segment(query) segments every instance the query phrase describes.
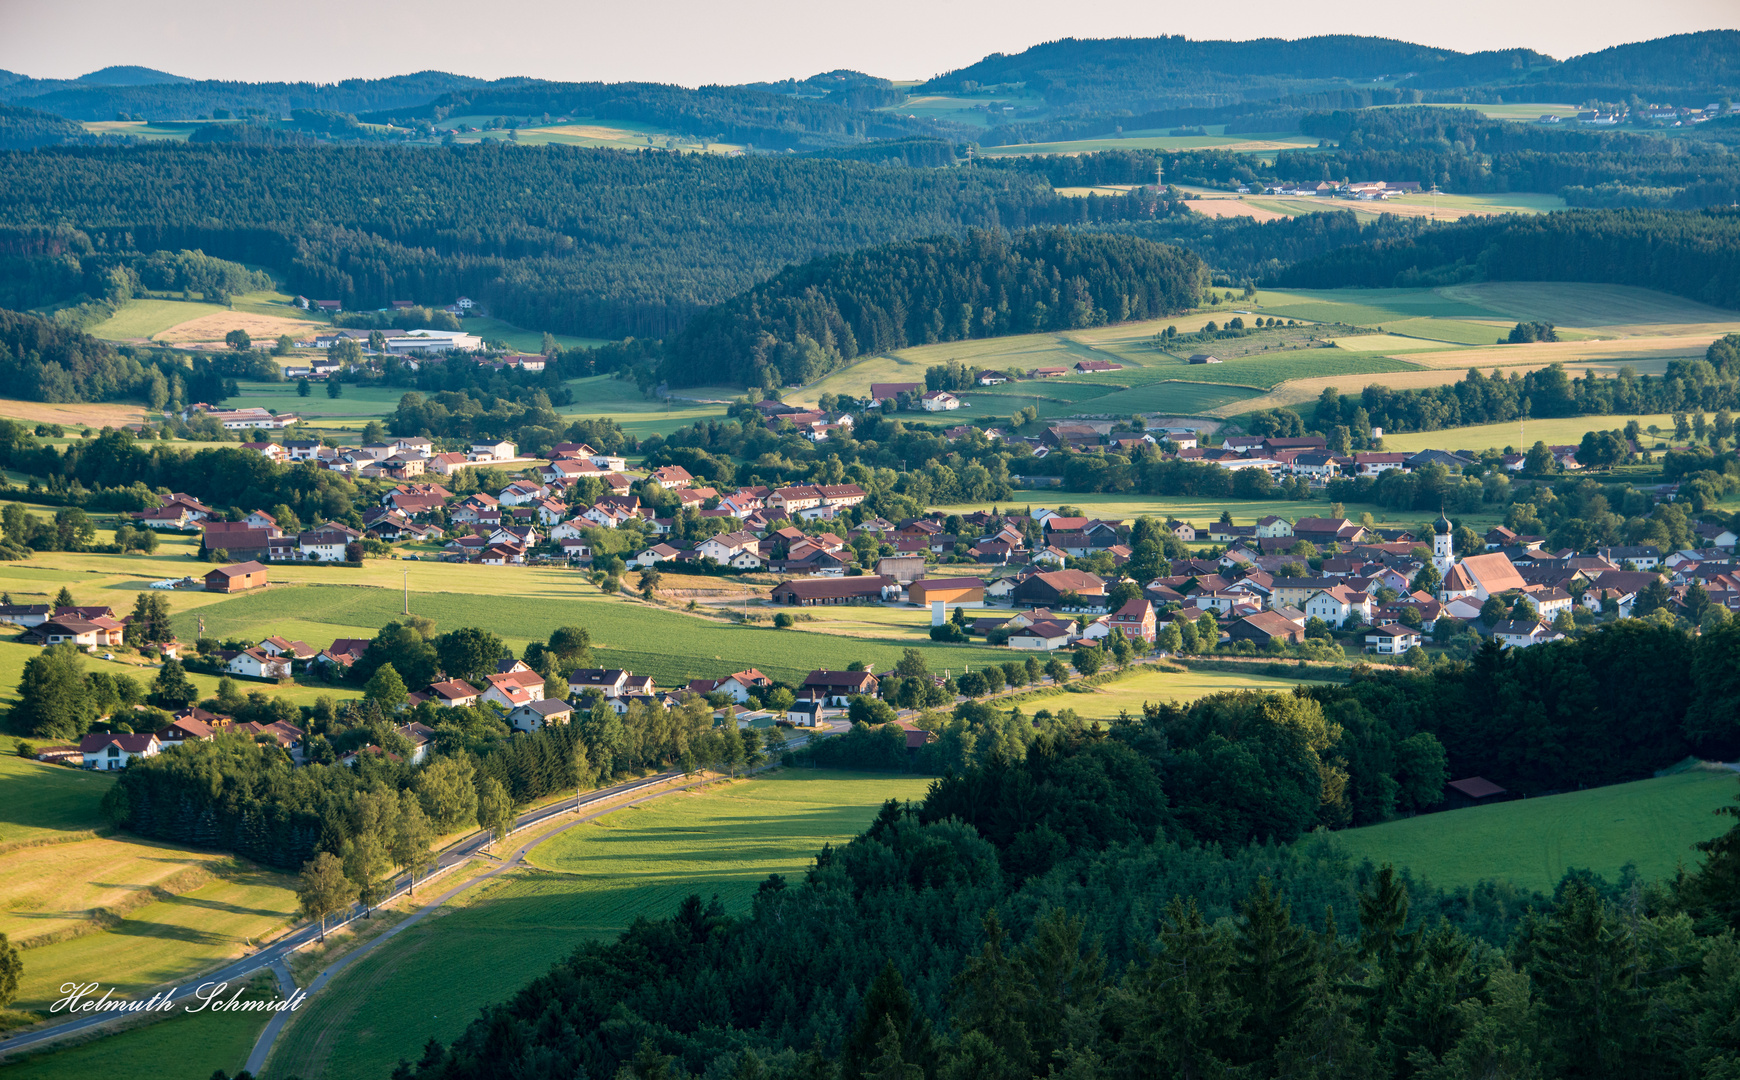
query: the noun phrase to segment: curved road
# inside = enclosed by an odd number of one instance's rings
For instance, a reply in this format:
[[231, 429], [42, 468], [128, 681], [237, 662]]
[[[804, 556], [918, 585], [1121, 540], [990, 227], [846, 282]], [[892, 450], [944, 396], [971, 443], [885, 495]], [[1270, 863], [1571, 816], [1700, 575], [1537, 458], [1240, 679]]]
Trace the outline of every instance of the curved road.
[[[286, 964], [290, 954], [322, 937], [320, 924], [311, 924], [290, 933], [258, 951], [173, 989], [163, 1000], [173, 1003], [188, 1002], [200, 987], [223, 982], [235, 983], [263, 969], [276, 971], [282, 993], [287, 998], [295, 989]], [[461, 891], [517, 865], [527, 849], [546, 838], [542, 836], [526, 841], [490, 872], [453, 887], [380, 936], [341, 957], [309, 986], [308, 993], [316, 992], [349, 963], [413, 923]], [[526, 812], [515, 819], [515, 832], [592, 804], [664, 784], [683, 775], [679, 770], [671, 770], [601, 789]], [[0, 1040], [0, 1055], [9, 1056], [136, 1015], [132, 1013], [92, 1013], [49, 1027]], [[444, 850], [419, 885], [483, 852], [491, 837], [481, 829]], [[275, 1013], [246, 1067], [254, 1072], [291, 1013]], [[562, 829], [596, 819], [604, 814], [672, 792], [712, 782], [716, 777], [666, 789], [577, 818]], [[328, 921], [327, 930], [336, 929], [365, 914], [359, 903], [336, 922]], [[408, 875], [395, 880], [383, 903], [411, 889]], [[790, 739], [782, 749], [791, 750], [801, 747], [809, 738], [807, 734]]]

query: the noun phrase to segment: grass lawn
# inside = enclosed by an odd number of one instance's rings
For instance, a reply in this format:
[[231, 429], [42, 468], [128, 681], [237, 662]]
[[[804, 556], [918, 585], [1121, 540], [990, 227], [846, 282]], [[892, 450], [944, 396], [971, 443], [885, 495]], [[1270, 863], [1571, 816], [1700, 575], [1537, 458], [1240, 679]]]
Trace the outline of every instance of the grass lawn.
[[1020, 707], [1028, 716], [1041, 707], [1055, 711], [1069, 707], [1084, 719], [1114, 720], [1122, 711], [1139, 720], [1144, 704], [1150, 702], [1187, 702], [1216, 693], [1245, 690], [1286, 693], [1300, 683], [1315, 685], [1322, 680], [1281, 678], [1256, 674], [1192, 670], [1180, 672], [1142, 670], [1083, 692], [1059, 691], [1019, 702]]
[[[221, 1069], [226, 1074], [242, 1069], [270, 1014], [243, 1012], [204, 1012], [193, 1014], [177, 1011], [161, 1020], [61, 1050], [49, 1050], [5, 1063], [7, 1080], [88, 1080], [92, 1077], [154, 1078], [208, 1076]], [[276, 999], [277, 991], [267, 975], [255, 979], [246, 998]]]
[[1613, 879], [1626, 863], [1635, 863], [1644, 878], [1658, 879], [1671, 875], [1678, 865], [1695, 866], [1700, 857], [1691, 845], [1722, 833], [1733, 821], [1712, 813], [1740, 792], [1733, 772], [1694, 770], [1669, 776], [1577, 792], [1426, 815], [1337, 833], [1336, 839], [1354, 858], [1405, 866], [1439, 886], [1449, 888], [1487, 878], [1508, 879], [1523, 887], [1550, 892], [1569, 868], [1586, 868]]
[[[585, 940], [614, 936], [636, 916], [667, 917], [686, 894], [718, 895], [731, 912], [742, 912], [767, 874], [800, 875], [824, 843], [844, 843], [865, 828], [885, 799], [918, 800], [927, 790], [929, 778], [787, 769], [764, 778], [674, 795], [625, 810], [553, 837], [529, 853], [530, 867], [465, 894], [444, 915], [422, 922], [353, 967], [302, 1010], [281, 1038], [269, 1063], [271, 1075], [321, 1076], [330, 1080], [384, 1076], [400, 1057], [415, 1059], [428, 1037], [450, 1042], [485, 1005], [503, 1000]], [[387, 1015], [382, 1002], [414, 1003]]]

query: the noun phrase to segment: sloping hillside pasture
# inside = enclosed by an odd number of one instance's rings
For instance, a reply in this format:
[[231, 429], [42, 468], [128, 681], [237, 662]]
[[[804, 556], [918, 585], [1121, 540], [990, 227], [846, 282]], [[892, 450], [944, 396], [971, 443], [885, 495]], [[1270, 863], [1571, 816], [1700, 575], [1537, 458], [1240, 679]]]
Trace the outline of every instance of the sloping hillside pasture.
[[9, 737], [0, 741], [0, 781], [0, 853], [31, 845], [57, 842], [69, 836], [87, 835], [107, 825], [98, 808], [113, 779], [109, 777], [40, 763], [15, 756], [17, 741]]
[[1695, 770], [1621, 785], [1437, 813], [1336, 833], [1334, 841], [1355, 858], [1405, 867], [1439, 887], [1453, 888], [1491, 877], [1550, 894], [1567, 869], [1589, 869], [1611, 880], [1629, 863], [1646, 879], [1658, 880], [1671, 876], [1679, 866], [1695, 867], [1701, 857], [1692, 845], [1723, 833], [1733, 821], [1713, 812], [1740, 793], [1739, 777], [1730, 770]]
[[[638, 916], [665, 917], [690, 893], [719, 898], [732, 913], [745, 910], [758, 884], [774, 872], [796, 880], [824, 844], [846, 842], [867, 826], [884, 800], [919, 801], [930, 784], [924, 777], [786, 769], [767, 777], [668, 796], [566, 831], [532, 849], [528, 867], [458, 897], [441, 916], [415, 925], [338, 978], [294, 1018], [268, 1062], [273, 1075], [321, 1076], [334, 1080], [383, 1076], [401, 1056], [413, 1058], [429, 1036], [448, 1041], [462, 1031], [483, 1005], [504, 999], [584, 940], [613, 936]], [[442, 987], [439, 1005], [383, 1012], [383, 1001], [424, 1001], [429, 986]]]

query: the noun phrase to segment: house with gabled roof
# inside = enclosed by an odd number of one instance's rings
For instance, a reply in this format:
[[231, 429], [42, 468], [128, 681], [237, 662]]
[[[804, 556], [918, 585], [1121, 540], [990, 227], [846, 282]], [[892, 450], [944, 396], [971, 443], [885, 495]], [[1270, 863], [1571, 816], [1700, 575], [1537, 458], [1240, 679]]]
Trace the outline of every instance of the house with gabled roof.
[[95, 733], [85, 735], [78, 744], [85, 768], [103, 771], [116, 771], [124, 768], [135, 758], [155, 757], [163, 747], [154, 733], [147, 733]]

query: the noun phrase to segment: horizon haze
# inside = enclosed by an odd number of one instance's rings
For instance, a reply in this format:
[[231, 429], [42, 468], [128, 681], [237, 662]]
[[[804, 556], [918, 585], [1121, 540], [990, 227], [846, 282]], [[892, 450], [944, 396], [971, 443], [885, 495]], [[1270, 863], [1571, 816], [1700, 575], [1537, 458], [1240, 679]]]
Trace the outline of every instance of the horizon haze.
[[136, 64], [195, 79], [304, 82], [383, 77], [430, 69], [487, 79], [517, 76], [580, 82], [650, 81], [692, 86], [781, 80], [844, 67], [895, 80], [923, 80], [999, 52], [1014, 53], [1055, 39], [1181, 35], [1207, 41], [1361, 33], [1465, 52], [1528, 47], [1561, 60], [1623, 43], [1703, 30], [1740, 28], [1740, 6], [1718, 0], [1669, 0], [1653, 6], [1647, 29], [1634, 22], [1635, 7], [1615, 0], [1596, 0], [1567, 21], [1562, 4], [1473, 0], [1452, 13], [1441, 9], [1396, 9], [1381, 20], [1266, 0], [1240, 6], [1236, 26], [1214, 9], [1159, 10], [1128, 0], [1109, 0], [1086, 11], [1037, 2], [927, 4], [897, 0], [874, 17], [787, 0], [763, 0], [727, 5], [678, 0], [661, 8], [655, 21], [637, 9], [601, 4], [564, 5], [551, 0], [509, 0], [481, 17], [475, 6], [443, 0], [418, 5], [310, 0], [287, 19], [276, 9], [241, 9], [211, 0], [176, 0], [145, 6], [110, 0], [67, 0], [53, 5], [0, 0], [0, 68], [36, 78], [71, 79], [108, 66]]

